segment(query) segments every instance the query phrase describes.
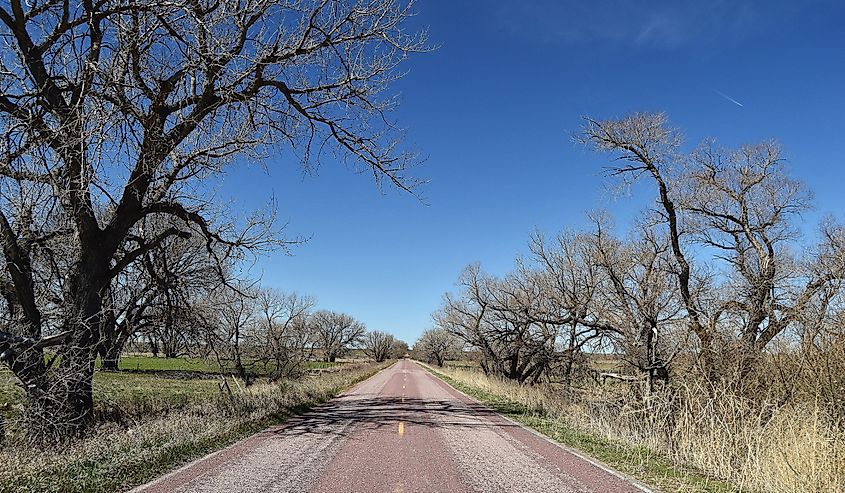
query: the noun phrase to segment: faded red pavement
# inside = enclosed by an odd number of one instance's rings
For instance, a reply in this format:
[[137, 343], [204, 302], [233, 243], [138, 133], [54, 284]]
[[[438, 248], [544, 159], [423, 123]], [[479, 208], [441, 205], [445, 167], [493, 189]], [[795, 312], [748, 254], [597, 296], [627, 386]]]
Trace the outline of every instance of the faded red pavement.
[[607, 493], [642, 492], [648, 489], [596, 463], [557, 445], [495, 413], [434, 377], [412, 361], [403, 360], [360, 384], [342, 396], [284, 425], [272, 428], [197, 461], [133, 491], [138, 493], [203, 492], [354, 492], [358, 493], [467, 492], [584, 492]]

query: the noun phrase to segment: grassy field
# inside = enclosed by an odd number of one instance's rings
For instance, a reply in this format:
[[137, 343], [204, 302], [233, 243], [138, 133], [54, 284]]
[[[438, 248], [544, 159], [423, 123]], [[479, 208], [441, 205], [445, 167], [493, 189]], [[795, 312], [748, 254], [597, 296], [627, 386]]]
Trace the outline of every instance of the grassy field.
[[748, 401], [725, 390], [707, 392], [697, 387], [678, 386], [670, 408], [658, 396], [639, 406], [619, 405], [620, 386], [598, 386], [586, 394], [564, 399], [555, 387], [524, 386], [485, 376], [480, 372], [448, 368], [428, 369], [442, 379], [500, 412], [566, 445], [582, 450], [615, 468], [666, 492], [733, 492], [840, 493], [845, 491], [845, 432], [817, 403], [806, 402], [765, 413], [755, 412]]
[[738, 488], [720, 480], [710, 477], [692, 468], [678, 465], [665, 455], [647, 447], [634, 445], [578, 429], [566, 420], [561, 419], [552, 412], [544, 412], [537, 389], [515, 386], [502, 382], [489, 383], [486, 377], [475, 371], [469, 372], [454, 368], [437, 369], [423, 365], [434, 375], [500, 413], [536, 430], [561, 443], [584, 452], [617, 470], [629, 475], [663, 492], [712, 493], [739, 492]]
[[[220, 372], [220, 368], [218, 364], [211, 360], [195, 358], [166, 358], [147, 356], [130, 355], [120, 358], [119, 365], [120, 370], [139, 371], [148, 371], [152, 372], [159, 371], [182, 371], [208, 373], [216, 374]], [[335, 363], [319, 361], [307, 361], [305, 364], [306, 369], [319, 369], [328, 368], [342, 363]], [[99, 368], [99, 359], [97, 365]]]
[[22, 441], [17, 415], [22, 408], [22, 392], [9, 372], [0, 372], [0, 406], [6, 405], [7, 426], [10, 430], [6, 446], [0, 449], [0, 492], [109, 492], [125, 490], [154, 478], [183, 463], [222, 447], [329, 399], [389, 364], [347, 363], [334, 366], [331, 370], [273, 384], [259, 383], [247, 388], [227, 377], [233, 394], [220, 391], [220, 376], [203, 378], [175, 378], [166, 371], [202, 371], [199, 362], [146, 358], [130, 359], [140, 371], [96, 372], [94, 382], [97, 424], [85, 438], [63, 448], [41, 450], [29, 448]]
[[[208, 360], [183, 358], [160, 358], [148, 356], [126, 356], [120, 359], [119, 372], [96, 372], [94, 378], [94, 394], [98, 419], [122, 423], [129, 420], [182, 408], [192, 402], [212, 397], [219, 393], [220, 373], [217, 364]], [[20, 432], [18, 417], [22, 409], [23, 392], [12, 373], [6, 368], [0, 370], [0, 413], [5, 418], [6, 431], [13, 436]], [[308, 361], [305, 369], [328, 369], [346, 363], [333, 363]]]

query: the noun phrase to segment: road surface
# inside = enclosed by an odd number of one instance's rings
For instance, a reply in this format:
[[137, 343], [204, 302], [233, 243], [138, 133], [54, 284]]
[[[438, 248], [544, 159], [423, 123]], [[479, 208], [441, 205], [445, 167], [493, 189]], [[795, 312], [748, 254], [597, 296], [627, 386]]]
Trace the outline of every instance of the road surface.
[[202, 459], [133, 491], [140, 493], [332, 492], [387, 493], [436, 492], [462, 493], [479, 492], [554, 492], [558, 493], [579, 492], [614, 493], [649, 491], [643, 487], [536, 434], [495, 413], [434, 377], [412, 361], [403, 360], [359, 384], [344, 395], [284, 425], [267, 430]]

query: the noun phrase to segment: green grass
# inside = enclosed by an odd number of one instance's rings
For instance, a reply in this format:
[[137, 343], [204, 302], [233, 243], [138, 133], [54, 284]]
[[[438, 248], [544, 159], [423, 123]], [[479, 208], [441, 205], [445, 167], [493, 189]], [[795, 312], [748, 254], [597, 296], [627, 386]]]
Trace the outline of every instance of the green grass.
[[[93, 384], [98, 419], [123, 423], [127, 420], [134, 421], [147, 417], [182, 408], [192, 403], [213, 398], [219, 394], [219, 370], [216, 363], [201, 359], [177, 358], [159, 358], [147, 356], [126, 356], [120, 359], [119, 372], [96, 371]], [[25, 396], [13, 373], [4, 369], [0, 373], [0, 413], [7, 421], [7, 431], [13, 434], [20, 431], [16, 423]], [[323, 369], [335, 367], [341, 363], [310, 361], [305, 364], [306, 369]], [[209, 375], [205, 378], [178, 378], [178, 372], [203, 373]], [[237, 385], [230, 379], [229, 384], [236, 389]], [[173, 376], [167, 375], [171, 371]]]
[[[203, 359], [179, 358], [165, 358], [146, 356], [122, 356], [119, 361], [119, 370], [146, 371], [188, 371], [210, 373], [219, 373], [219, 367], [215, 362]], [[99, 359], [96, 365], [99, 366]]]
[[523, 404], [510, 399], [506, 396], [492, 393], [457, 380], [426, 366], [428, 371], [448, 384], [481, 402], [496, 411], [543, 434], [560, 443], [581, 451], [611, 467], [663, 492], [717, 493], [740, 492], [738, 488], [723, 481], [709, 477], [699, 471], [675, 463], [669, 458], [646, 447], [632, 445], [613, 441], [575, 429], [561, 419], [557, 419], [532, 410]]
[[[147, 356], [123, 356], [119, 361], [119, 369], [125, 371], [144, 371], [155, 372], [160, 371], [164, 372], [171, 371], [185, 371], [216, 374], [220, 372], [220, 368], [216, 361], [206, 359], [181, 357], [177, 358], [167, 358]], [[333, 367], [341, 363], [317, 361], [307, 361], [304, 365], [306, 369], [321, 369]], [[99, 359], [96, 364], [99, 368]]]

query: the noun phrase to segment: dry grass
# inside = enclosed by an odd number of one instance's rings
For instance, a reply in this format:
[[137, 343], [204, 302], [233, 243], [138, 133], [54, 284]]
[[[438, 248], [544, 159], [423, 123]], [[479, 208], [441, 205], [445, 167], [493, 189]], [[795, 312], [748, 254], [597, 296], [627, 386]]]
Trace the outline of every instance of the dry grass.
[[[710, 392], [692, 383], [677, 387], [672, 397], [658, 396], [645, 401], [625, 396], [625, 385], [610, 385], [591, 388], [574, 398], [564, 399], [558, 389], [543, 386], [527, 387], [485, 376], [479, 372], [452, 368], [436, 369], [453, 380], [488, 395], [517, 403], [528, 413], [545, 418], [537, 427], [552, 427], [546, 433], [565, 435], [553, 429], [575, 430], [576, 441], [590, 443], [589, 436], [620, 450], [638, 450], [642, 453], [610, 453], [607, 459], [612, 462], [619, 458], [630, 463], [620, 465], [628, 472], [667, 491], [749, 491], [795, 493], [845, 492], [845, 430], [817, 400], [803, 399], [789, 405], [772, 405], [758, 399], [747, 399], [727, 390]], [[692, 475], [701, 474], [718, 479], [712, 483], [704, 478], [668, 482], [660, 476], [663, 468], [633, 463], [645, 457], [652, 460], [664, 459], [675, 469], [671, 474], [686, 470]], [[586, 452], [602, 452], [601, 447]]]
[[35, 450], [18, 443], [0, 450], [0, 492], [110, 492], [124, 490], [147, 481], [183, 463], [214, 450], [333, 397], [353, 384], [370, 376], [387, 364], [345, 364], [343, 370], [276, 384], [255, 385], [247, 389], [234, 388], [232, 396], [219, 392], [206, 399], [190, 401], [176, 411], [151, 414], [147, 419], [137, 417], [129, 427], [112, 422], [99, 425], [90, 436], [62, 449]]

